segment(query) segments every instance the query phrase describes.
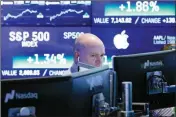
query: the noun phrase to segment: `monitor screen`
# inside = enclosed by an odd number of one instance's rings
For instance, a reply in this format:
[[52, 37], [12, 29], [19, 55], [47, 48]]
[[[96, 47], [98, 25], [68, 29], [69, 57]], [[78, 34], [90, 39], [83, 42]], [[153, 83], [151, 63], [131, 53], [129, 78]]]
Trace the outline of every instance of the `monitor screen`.
[[2, 87], [1, 94], [1, 108], [2, 116], [7, 117], [18, 117], [26, 115], [30, 115], [32, 117], [36, 116], [37, 117], [46, 117], [46, 116], [50, 117], [61, 116], [65, 116], [69, 114], [69, 105], [68, 101], [70, 97], [72, 85], [70, 80], [71, 76], [60, 76], [56, 77], [52, 77], [38, 78], [18, 79], [6, 80], [1, 80], [1, 89]]
[[99, 93], [102, 93], [106, 99], [104, 100], [112, 106], [115, 106], [115, 96], [116, 92], [115, 87], [116, 76], [113, 71], [108, 69], [108, 67], [104, 66], [105, 67], [95, 68], [85, 71], [72, 74], [72, 81], [73, 85], [72, 92], [72, 101], [71, 105], [72, 109], [71, 108], [72, 112], [71, 112], [73, 116], [92, 116], [94, 111], [93, 105], [94, 103], [93, 96]]
[[160, 26], [174, 26], [175, 24], [175, 0], [160, 0], [152, 1], [134, 0], [130, 1], [118, 0], [105, 0], [97, 1], [96, 0], [92, 2], [92, 25], [95, 26], [107, 27], [108, 26], [115, 27], [132, 26], [130, 27], [139, 26]]
[[[164, 48], [173, 48], [169, 44], [175, 44], [175, 22], [176, 24], [175, 15], [175, 0], [150, 1], [136, 0], [138, 1], [110, 0], [95, 1], [87, 0], [86, 1], [80, 0], [55, 1], [25, 0], [16, 1], [12, 0], [1, 0], [1, 24], [2, 28], [1, 35], [2, 44], [0, 45], [2, 49], [1, 62], [1, 66], [2, 70], [1, 75], [1, 79], [25, 78], [62, 75], [71, 65], [73, 61], [73, 47], [74, 41], [81, 33], [92, 33], [99, 37], [104, 43], [106, 50], [106, 54], [104, 57], [104, 64], [112, 67], [112, 63], [111, 56], [116, 55], [122, 55], [155, 51], [158, 51]], [[168, 47], [163, 46], [168, 45]]]
[[86, 25], [90, 25], [91, 21], [91, 1], [77, 1], [73, 2], [67, 1], [30, 1], [32, 0], [26, 1], [14, 1], [14, 2], [10, 0], [6, 2], [6, 0], [2, 1], [4, 2], [1, 2], [2, 7], [1, 5], [2, 12], [1, 10], [2, 15], [1, 19], [3, 27], [4, 26], [17, 26], [21, 25], [26, 26], [52, 26], [75, 26]]
[[102, 40], [105, 45], [106, 53], [105, 63], [111, 65], [112, 60], [111, 59], [112, 56], [115, 55], [124, 55], [142, 53], [147, 52], [151, 52], [158, 51], [162, 50], [164, 45], [169, 44], [176, 44], [176, 40], [175, 27], [162, 27], [164, 28], [158, 27], [113, 27], [100, 27], [96, 26], [98, 27], [92, 27], [92, 30], [91, 28], [92, 33], [96, 35]]
[[176, 67], [176, 51], [174, 50], [169, 50], [167, 51], [163, 51], [147, 53], [137, 54], [132, 55], [116, 56], [113, 59], [113, 67], [116, 72], [117, 72], [118, 82], [117, 80], [118, 86], [118, 95], [120, 99], [121, 95], [121, 83], [124, 81], [131, 81], [133, 85], [133, 102], [149, 102], [150, 104], [150, 109], [154, 109], [175, 106], [175, 93], [163, 93], [163, 82], [168, 83], [164, 85], [175, 85], [176, 83], [176, 71], [175, 73]]
[[1, 74], [3, 79], [14, 78], [38, 77], [51, 76], [62, 75], [64, 71], [71, 67], [73, 60], [73, 47], [75, 39], [81, 34], [90, 32], [90, 28], [88, 27], [2, 27], [1, 33], [3, 34], [1, 35], [2, 41], [2, 57], [1, 61], [2, 65], [2, 70]]

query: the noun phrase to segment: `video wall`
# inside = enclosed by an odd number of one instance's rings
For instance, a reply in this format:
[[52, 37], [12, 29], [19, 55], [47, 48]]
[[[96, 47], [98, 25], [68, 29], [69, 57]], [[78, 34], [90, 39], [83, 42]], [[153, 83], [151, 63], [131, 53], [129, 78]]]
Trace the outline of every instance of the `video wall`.
[[166, 0], [164, 1], [144, 1], [140, 0], [136, 1], [128, 1], [120, 0], [116, 1], [112, 0], [100, 1], [31, 1], [1, 1], [1, 74], [1, 78], [3, 79], [39, 77], [61, 75], [73, 64], [73, 45], [75, 40], [80, 34], [87, 33], [92, 33], [96, 35], [104, 42], [106, 49], [106, 54], [104, 57], [104, 64], [108, 64], [111, 68], [111, 57], [114, 55], [122, 55], [139, 53], [157, 51], [161, 50], [167, 44], [176, 44], [176, 31], [175, 26], [176, 22], [175, 17], [175, 1]]

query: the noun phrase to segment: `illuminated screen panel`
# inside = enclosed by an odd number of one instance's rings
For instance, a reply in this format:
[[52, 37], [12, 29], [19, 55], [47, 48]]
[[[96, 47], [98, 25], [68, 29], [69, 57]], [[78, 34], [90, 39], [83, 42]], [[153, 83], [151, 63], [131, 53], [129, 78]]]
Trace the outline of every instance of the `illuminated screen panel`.
[[3, 1], [2, 3], [1, 1], [2, 9], [1, 11], [2, 15], [1, 17], [2, 25], [11, 26], [28, 25], [32, 26], [41, 25], [50, 25], [58, 26], [65, 25], [90, 25], [91, 21], [91, 1], [60, 1], [56, 2], [48, 1], [9, 1], [7, 2]]
[[100, 26], [110, 25], [119, 26], [126, 26], [124, 25], [131, 26], [129, 25], [134, 26], [138, 25], [143, 26], [175, 26], [176, 21], [175, 18], [175, 2], [174, 0], [170, 1], [169, 0], [161, 1], [157, 0], [149, 1], [127, 1], [121, 0], [123, 1], [117, 0], [119, 1], [96, 1], [92, 2], [92, 21], [93, 25]]
[[92, 33], [98, 36], [104, 43], [106, 48], [106, 52], [105, 63], [110, 65], [111, 67], [111, 57], [114, 55], [123, 55], [140, 53], [158, 51], [163, 50], [164, 45], [169, 44], [176, 44], [176, 32], [175, 34], [176, 29], [173, 27], [174, 28], [168, 27], [144, 27], [139, 27], [117, 28], [111, 28], [93, 27], [91, 31], [92, 31]]
[[39, 77], [43, 76], [62, 75], [63, 71], [67, 69], [72, 65], [73, 61], [73, 45], [76, 38], [81, 34], [90, 32], [90, 28], [86, 27], [58, 27], [54, 28], [46, 27], [2, 27], [2, 61], [1, 60], [2, 66], [2, 78], [15, 78], [15, 77], [19, 78], [24, 77]]

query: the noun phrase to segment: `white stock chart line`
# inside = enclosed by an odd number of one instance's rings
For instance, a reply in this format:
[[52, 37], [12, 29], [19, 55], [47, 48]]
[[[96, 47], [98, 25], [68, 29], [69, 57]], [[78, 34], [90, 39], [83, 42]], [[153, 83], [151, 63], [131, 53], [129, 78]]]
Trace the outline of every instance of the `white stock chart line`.
[[15, 16], [16, 15], [11, 15], [9, 12], [5, 17], [4, 15], [4, 19], [5, 21], [9, 19], [10, 18], [16, 19], [23, 16], [25, 13], [31, 13], [31, 14], [39, 12], [37, 10], [33, 10], [27, 9], [23, 11], [19, 14]]
[[[36, 10], [33, 10], [27, 9], [23, 11], [17, 15], [13, 15], [9, 13], [5, 16], [4, 17], [4, 21], [6, 21], [11, 18], [12, 19], [16, 19], [21, 17], [25, 14], [28, 13], [32, 14], [36, 14], [40, 13]], [[50, 21], [51, 21], [57, 18], [57, 17], [61, 17], [61, 16], [69, 13], [73, 13], [80, 14], [84, 12], [85, 11], [81, 10], [78, 11], [74, 9], [68, 9], [66, 10], [60, 12], [60, 13], [53, 15], [49, 17]]]
[[62, 11], [58, 14], [54, 15], [50, 17], [50, 21], [52, 21], [52, 20], [65, 14], [68, 14], [70, 12], [76, 12], [74, 13], [79, 14], [83, 12], [83, 10], [78, 11], [73, 9], [67, 9], [69, 10]]

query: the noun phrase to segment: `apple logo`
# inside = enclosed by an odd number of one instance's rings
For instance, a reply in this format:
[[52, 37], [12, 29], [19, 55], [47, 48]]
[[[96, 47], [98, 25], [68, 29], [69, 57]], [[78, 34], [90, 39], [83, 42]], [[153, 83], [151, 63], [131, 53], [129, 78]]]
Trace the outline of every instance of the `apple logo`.
[[115, 35], [113, 40], [114, 44], [117, 49], [127, 49], [129, 45], [128, 41], [127, 40], [129, 36], [126, 34], [124, 33], [127, 31], [124, 30], [120, 33], [122, 34], [117, 34]]

